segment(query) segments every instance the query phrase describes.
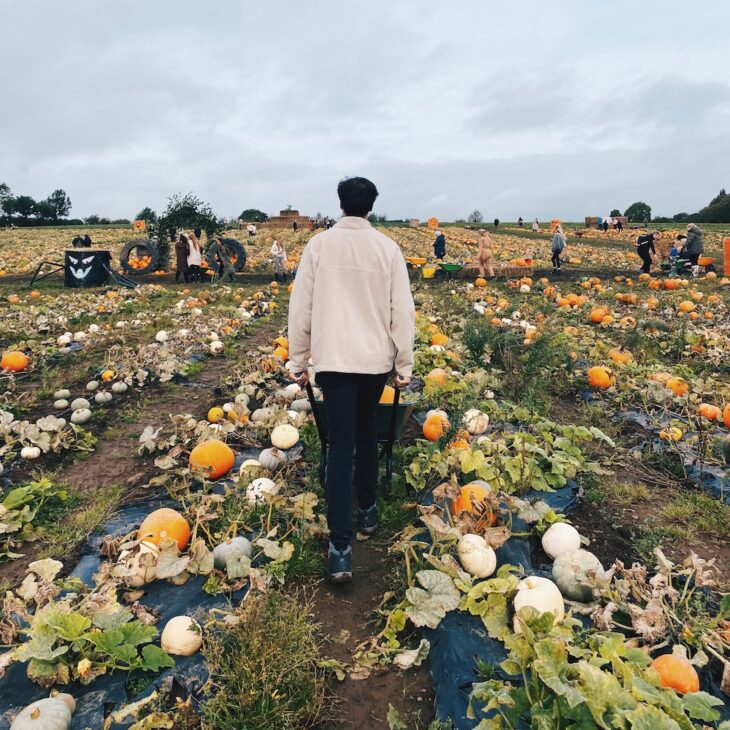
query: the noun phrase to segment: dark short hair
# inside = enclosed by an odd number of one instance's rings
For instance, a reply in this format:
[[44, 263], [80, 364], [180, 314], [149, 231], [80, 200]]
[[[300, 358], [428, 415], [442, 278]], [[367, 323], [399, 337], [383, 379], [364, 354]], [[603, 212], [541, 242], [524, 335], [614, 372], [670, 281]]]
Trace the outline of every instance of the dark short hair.
[[196, 227], [193, 231], [195, 237], [199, 239], [201, 236], [202, 232], [200, 227]]
[[377, 189], [371, 181], [362, 177], [353, 177], [349, 178], [345, 178], [339, 182], [337, 190], [341, 207], [345, 215], [352, 216], [364, 216], [371, 212], [375, 201], [378, 195]]

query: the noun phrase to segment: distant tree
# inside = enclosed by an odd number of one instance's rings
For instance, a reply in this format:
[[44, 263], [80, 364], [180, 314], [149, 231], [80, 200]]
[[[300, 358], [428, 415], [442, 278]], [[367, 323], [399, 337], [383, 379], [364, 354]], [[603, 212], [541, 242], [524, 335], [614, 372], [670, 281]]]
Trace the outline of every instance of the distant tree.
[[620, 210], [616, 209], [613, 209], [610, 214], [612, 218], [613, 217], [619, 217], [622, 215], [621, 214]]
[[483, 215], [479, 210], [475, 210], [471, 213], [470, 213], [467, 219], [467, 222], [472, 223], [479, 223], [483, 221]]
[[685, 212], [680, 212], [671, 217], [673, 221], [681, 222], [685, 222], [690, 218], [689, 214]]
[[142, 220], [149, 224], [154, 224], [157, 220], [157, 216], [156, 212], [149, 207], [145, 207], [135, 216], [135, 220]]
[[626, 209], [624, 215], [628, 218], [630, 222], [636, 222], [651, 221], [651, 207], [647, 204], [643, 202], [635, 202]]
[[11, 189], [5, 182], [0, 183], [0, 208], [8, 219], [11, 217], [14, 212], [14, 198]]
[[240, 214], [239, 219], [248, 222], [260, 223], [268, 221], [268, 215], [264, 212], [258, 209], [246, 209]]
[[57, 189], [45, 200], [51, 207], [52, 212], [50, 216], [53, 220], [57, 220], [67, 217], [71, 209], [71, 200], [63, 189]]
[[0, 185], [0, 204], [12, 196], [11, 188], [5, 183], [3, 181]]
[[109, 218], [99, 216], [98, 214], [92, 214], [84, 219], [85, 225], [90, 225], [109, 224], [110, 222]]
[[128, 219], [124, 218], [117, 218], [119, 219], [114, 219], [110, 222], [113, 224], [127, 225], [131, 223], [132, 222]]
[[14, 202], [14, 210], [25, 222], [29, 216], [34, 214], [37, 204], [35, 200], [31, 196], [25, 195], [15, 197]]
[[372, 214], [369, 216], [369, 220], [374, 223], [386, 223], [388, 219], [386, 214]]
[[160, 265], [164, 267], [168, 264], [169, 254], [169, 243], [171, 235], [180, 229], [190, 229], [199, 228], [204, 230], [209, 240], [220, 233], [223, 227], [220, 221], [213, 212], [211, 206], [190, 193], [184, 194], [179, 193], [169, 197], [167, 207], [158, 220], [158, 245]]
[[47, 199], [42, 201], [37, 201], [35, 208], [34, 213], [39, 219], [52, 220], [56, 220], [56, 209], [50, 201], [51, 200]]
[[730, 223], [730, 196], [723, 189], [712, 199], [710, 203], [695, 214], [689, 217], [693, 220], [698, 222], [715, 223]]

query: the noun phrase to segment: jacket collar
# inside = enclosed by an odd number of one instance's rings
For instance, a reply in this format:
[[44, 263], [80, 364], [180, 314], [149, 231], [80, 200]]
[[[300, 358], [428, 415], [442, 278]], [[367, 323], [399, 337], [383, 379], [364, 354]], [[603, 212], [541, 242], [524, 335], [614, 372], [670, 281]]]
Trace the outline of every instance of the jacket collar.
[[342, 216], [337, 222], [334, 227], [336, 228], [351, 229], [366, 229], [372, 227], [368, 220], [357, 216]]

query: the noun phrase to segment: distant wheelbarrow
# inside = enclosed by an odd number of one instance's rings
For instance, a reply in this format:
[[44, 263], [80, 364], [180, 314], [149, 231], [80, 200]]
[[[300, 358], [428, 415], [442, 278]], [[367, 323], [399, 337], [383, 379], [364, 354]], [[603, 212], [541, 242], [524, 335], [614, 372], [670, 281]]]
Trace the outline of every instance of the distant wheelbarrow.
[[427, 259], [422, 257], [406, 256], [405, 259], [410, 266], [414, 268], [422, 266], [427, 263]]
[[[378, 404], [378, 442], [381, 446], [379, 458], [385, 460], [385, 466], [384, 489], [386, 494], [390, 491], [392, 481], [393, 465], [393, 449], [395, 442], [399, 440], [405, 426], [413, 410], [413, 405], [400, 402], [400, 389], [395, 387], [394, 400], [392, 404]], [[315, 398], [311, 384], [307, 383], [306, 389], [321, 444], [321, 451], [319, 469], [319, 478], [323, 488], [325, 483], [328, 443], [327, 432], [327, 419], [324, 401]]]
[[449, 263], [439, 262], [438, 265], [444, 272], [447, 280], [453, 279], [454, 274], [458, 273], [462, 269], [464, 265], [463, 263]]

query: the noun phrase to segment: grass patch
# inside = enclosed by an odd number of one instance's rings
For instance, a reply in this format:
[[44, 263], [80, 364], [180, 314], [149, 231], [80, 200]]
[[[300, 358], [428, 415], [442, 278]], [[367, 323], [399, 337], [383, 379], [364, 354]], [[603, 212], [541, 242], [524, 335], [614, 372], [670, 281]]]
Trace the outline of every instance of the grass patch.
[[65, 556], [90, 534], [96, 530], [116, 509], [124, 489], [118, 486], [96, 489], [92, 494], [69, 493], [69, 499], [73, 505], [82, 505], [70, 512], [65, 509], [62, 520], [59, 513], [55, 518], [51, 515], [38, 514], [42, 521], [38, 524], [42, 530], [42, 539], [44, 546], [41, 557], [52, 557], [57, 558]]
[[669, 519], [684, 522], [699, 532], [710, 533], [714, 536], [726, 539], [730, 536], [730, 506], [707, 494], [699, 492], [683, 492], [674, 500], [662, 509], [662, 515]]
[[662, 528], [643, 526], [632, 531], [632, 540], [634, 548], [640, 558], [646, 563], [653, 564], [654, 558], [653, 552], [655, 548], [663, 546], [666, 541], [687, 540], [691, 533], [686, 529], [674, 527], [668, 528]]
[[265, 595], [253, 596], [239, 609], [240, 623], [219, 632], [208, 632], [203, 649], [210, 675], [206, 699], [200, 708], [205, 721], [218, 730], [271, 730], [300, 730], [313, 727], [324, 719], [327, 697], [325, 672], [317, 666], [321, 650], [319, 631], [308, 611], [296, 598], [272, 591]]

